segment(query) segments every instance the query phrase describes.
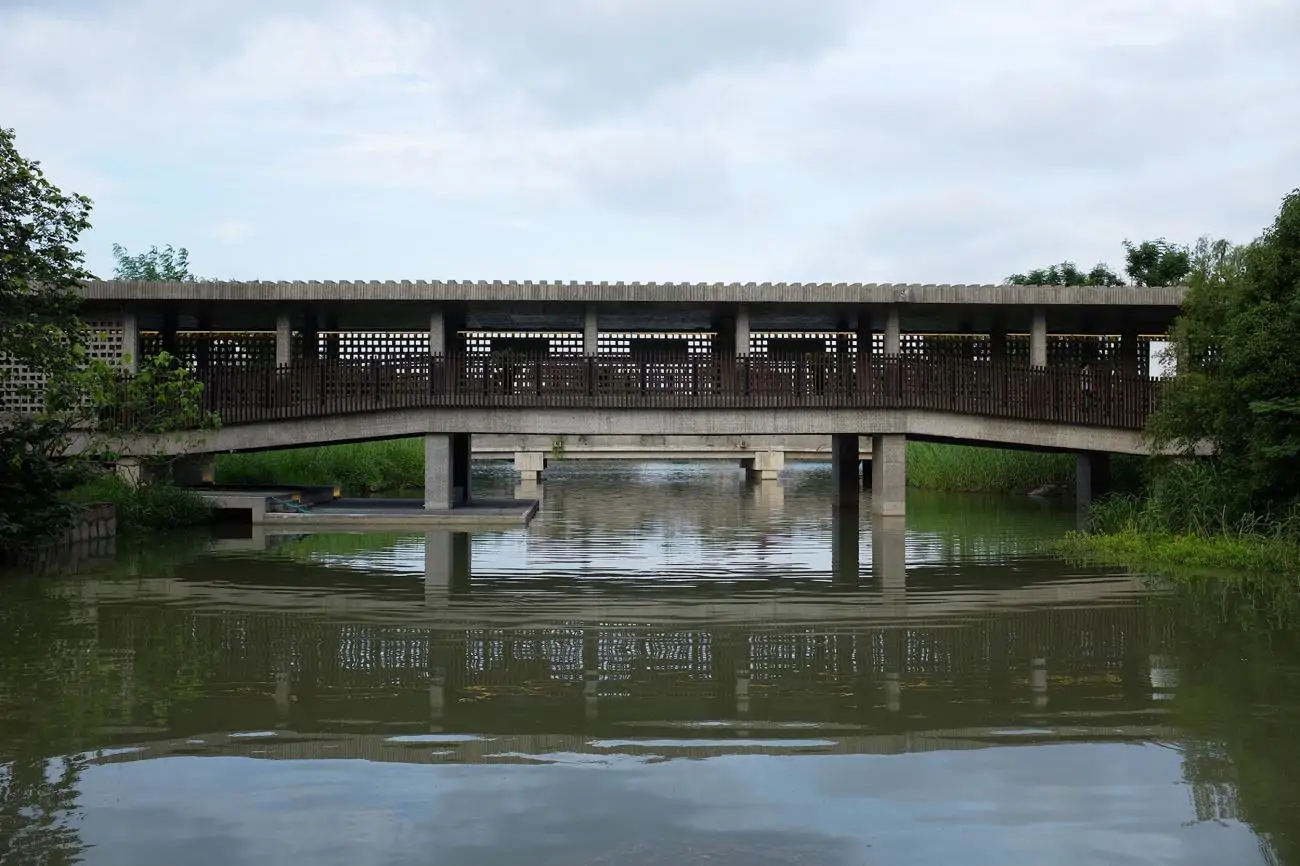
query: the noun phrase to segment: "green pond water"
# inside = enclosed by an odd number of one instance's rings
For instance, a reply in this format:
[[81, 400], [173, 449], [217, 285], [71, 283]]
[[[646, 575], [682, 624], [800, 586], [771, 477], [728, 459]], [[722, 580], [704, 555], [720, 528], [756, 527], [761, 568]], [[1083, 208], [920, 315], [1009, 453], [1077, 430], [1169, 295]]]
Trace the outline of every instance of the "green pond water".
[[[262, 535], [235, 531], [169, 537], [68, 558], [59, 575], [0, 579], [0, 863], [7, 864], [547, 864], [1300, 864], [1300, 654], [1290, 592], [1247, 595], [1210, 586], [1174, 589], [1117, 569], [1073, 566], [1040, 551], [1077, 520], [1058, 504], [1014, 499], [912, 494], [906, 520], [875, 521], [867, 510], [834, 510], [828, 470], [796, 465], [778, 485], [746, 485], [739, 470], [701, 465], [564, 465], [543, 484], [540, 515], [528, 529], [467, 533]], [[493, 496], [515, 492], [511, 473], [480, 467], [475, 485]]]

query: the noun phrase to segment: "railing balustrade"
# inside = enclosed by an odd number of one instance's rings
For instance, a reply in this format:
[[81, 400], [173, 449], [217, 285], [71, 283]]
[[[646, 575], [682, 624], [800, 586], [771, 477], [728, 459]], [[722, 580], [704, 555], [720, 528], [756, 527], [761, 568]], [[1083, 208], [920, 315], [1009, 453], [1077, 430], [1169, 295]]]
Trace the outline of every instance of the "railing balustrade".
[[454, 354], [330, 360], [304, 360], [281, 366], [261, 364], [215, 366], [196, 373], [204, 384], [203, 405], [229, 425], [406, 409], [449, 408], [750, 409], [921, 409], [992, 417], [1141, 430], [1156, 401], [1159, 381], [1116, 367], [1031, 367], [1013, 361], [897, 356], [809, 355], [801, 358], [737, 357], [667, 354], [663, 357]]

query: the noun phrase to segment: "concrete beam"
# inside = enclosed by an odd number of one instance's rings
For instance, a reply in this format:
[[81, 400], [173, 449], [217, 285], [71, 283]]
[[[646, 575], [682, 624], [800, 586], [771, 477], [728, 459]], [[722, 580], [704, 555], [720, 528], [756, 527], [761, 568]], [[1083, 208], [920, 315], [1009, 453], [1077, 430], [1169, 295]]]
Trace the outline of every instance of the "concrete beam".
[[906, 501], [906, 436], [897, 434], [881, 434], [873, 436], [872, 481], [872, 513], [884, 516], [900, 516], [905, 513]]
[[[429, 433], [478, 432], [504, 435], [759, 436], [812, 435], [859, 432], [865, 429], [881, 433], [905, 435], [926, 440], [1013, 446], [1034, 450], [1070, 453], [1085, 451], [1134, 454], [1152, 453], [1143, 432], [1057, 423], [1034, 422], [915, 409], [899, 410], [845, 409], [691, 410], [519, 409], [485, 408], [399, 410], [316, 419], [303, 419], [228, 426], [214, 431], [112, 438], [108, 446], [125, 457], [191, 453], [270, 450], [308, 445], [420, 436]], [[87, 447], [87, 437], [74, 433], [68, 453], [78, 453]], [[1208, 443], [1198, 452], [1210, 454]]]

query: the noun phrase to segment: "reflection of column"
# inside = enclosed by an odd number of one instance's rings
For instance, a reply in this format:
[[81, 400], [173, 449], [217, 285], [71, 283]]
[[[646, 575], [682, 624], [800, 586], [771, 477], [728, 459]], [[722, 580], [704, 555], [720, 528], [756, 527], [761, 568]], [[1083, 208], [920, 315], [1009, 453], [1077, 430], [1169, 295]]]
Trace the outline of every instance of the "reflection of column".
[[599, 687], [600, 674], [599, 669], [599, 632], [593, 629], [585, 629], [583, 635], [582, 659], [583, 665], [583, 676], [584, 718], [589, 721], [596, 719], [598, 715]]
[[1048, 703], [1047, 686], [1048, 686], [1047, 675], [1046, 659], [1039, 657], [1031, 660], [1030, 679], [1030, 684], [1033, 695], [1033, 705], [1036, 710], [1046, 709]]
[[469, 591], [471, 572], [471, 539], [468, 533], [443, 530], [427, 532], [425, 536], [425, 586], [426, 600], [431, 602], [446, 598], [451, 592], [465, 592]]
[[906, 611], [906, 542], [905, 522], [903, 518], [876, 515], [872, 520], [871, 562], [873, 582], [880, 588], [885, 611], [892, 615], [903, 615]]
[[769, 481], [755, 485], [753, 489], [756, 504], [758, 509], [771, 516], [778, 516], [784, 511], [784, 487], [778, 482]]
[[[440, 722], [444, 715], [446, 700], [446, 669], [441, 666], [432, 666], [430, 670], [429, 703], [431, 722]], [[432, 654], [434, 648], [432, 638], [429, 649]]]
[[275, 699], [277, 719], [277, 727], [286, 727], [289, 720], [291, 697], [291, 674], [285, 671], [275, 673]]
[[751, 674], [749, 655], [749, 644], [747, 635], [742, 635], [738, 649], [741, 657], [737, 661], [735, 680], [735, 704], [737, 716], [744, 716], [749, 713], [750, 705], [750, 697], [749, 693]]
[[832, 578], [835, 584], [847, 587], [855, 587], [859, 584], [860, 564], [860, 517], [857, 507], [835, 507], [832, 516], [831, 562]]
[[1152, 691], [1151, 696], [1153, 700], [1168, 699], [1172, 697], [1179, 681], [1178, 672], [1168, 657], [1152, 653], [1149, 657], [1149, 678]]
[[514, 498], [518, 500], [536, 500], [540, 502], [544, 497], [543, 492], [545, 487], [536, 481], [523, 480], [514, 487]]

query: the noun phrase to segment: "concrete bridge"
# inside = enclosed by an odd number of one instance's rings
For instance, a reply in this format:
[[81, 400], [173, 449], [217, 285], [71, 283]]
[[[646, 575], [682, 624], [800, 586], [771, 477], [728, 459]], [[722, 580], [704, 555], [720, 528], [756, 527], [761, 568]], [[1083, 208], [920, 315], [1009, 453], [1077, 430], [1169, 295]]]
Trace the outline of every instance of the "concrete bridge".
[[[842, 495], [857, 495], [860, 459], [870, 450], [872, 509], [881, 514], [903, 513], [907, 437], [1078, 453], [1081, 498], [1106, 485], [1108, 454], [1146, 452], [1141, 430], [1157, 395], [1150, 362], [1152, 337], [1167, 332], [1185, 293], [1180, 288], [780, 284], [680, 284], [399, 282], [375, 283], [165, 283], [91, 282], [83, 288], [85, 316], [102, 335], [94, 351], [132, 368], [138, 358], [165, 349], [193, 368], [205, 384], [205, 404], [223, 420], [222, 429], [201, 434], [130, 438], [118, 443], [122, 454], [213, 453], [421, 435], [426, 442], [426, 508], [444, 510], [468, 502], [472, 437], [826, 437]], [[769, 478], [780, 470], [784, 449], [754, 452], [754, 470]], [[540, 472], [539, 452], [523, 451], [522, 470]]]

